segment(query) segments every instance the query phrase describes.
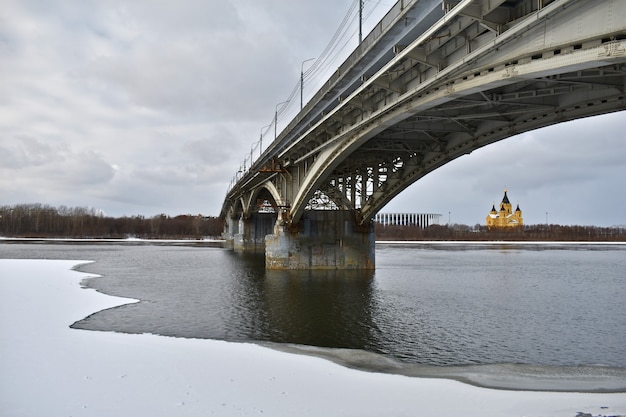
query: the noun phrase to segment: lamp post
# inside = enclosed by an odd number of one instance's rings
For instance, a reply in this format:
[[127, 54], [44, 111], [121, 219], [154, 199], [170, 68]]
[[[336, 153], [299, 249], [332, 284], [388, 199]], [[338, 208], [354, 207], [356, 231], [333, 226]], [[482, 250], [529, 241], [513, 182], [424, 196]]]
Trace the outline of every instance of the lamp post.
[[262, 148], [263, 134], [263, 130], [268, 128], [272, 125], [270, 124], [271, 125], [267, 125], [261, 128], [260, 135], [259, 145], [260, 149], [259, 154], [259, 158], [262, 154]]
[[311, 59], [304, 60], [301, 65], [301, 69], [300, 86], [300, 105], [301, 111], [303, 108], [303, 86], [304, 80], [303, 67], [305, 63], [317, 59], [315, 58], [309, 58]]
[[277, 137], [277, 119], [278, 107], [285, 104], [289, 102], [289, 100], [282, 102], [277, 104], [275, 110], [274, 126], [275, 128], [275, 140]]
[[359, 45], [362, 41], [362, 30], [363, 12], [363, 0], [359, 0]]

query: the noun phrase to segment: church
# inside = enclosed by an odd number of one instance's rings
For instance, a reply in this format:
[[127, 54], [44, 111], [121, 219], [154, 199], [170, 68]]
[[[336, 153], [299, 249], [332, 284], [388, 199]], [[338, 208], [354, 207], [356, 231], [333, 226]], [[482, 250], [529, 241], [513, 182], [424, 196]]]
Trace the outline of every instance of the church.
[[497, 211], [494, 203], [490, 212], [486, 218], [486, 225], [488, 228], [497, 227], [519, 227], [523, 226], [522, 212], [518, 203], [516, 210], [513, 212], [511, 204], [507, 195], [507, 191], [505, 188], [504, 192], [504, 196], [500, 205], [499, 211]]

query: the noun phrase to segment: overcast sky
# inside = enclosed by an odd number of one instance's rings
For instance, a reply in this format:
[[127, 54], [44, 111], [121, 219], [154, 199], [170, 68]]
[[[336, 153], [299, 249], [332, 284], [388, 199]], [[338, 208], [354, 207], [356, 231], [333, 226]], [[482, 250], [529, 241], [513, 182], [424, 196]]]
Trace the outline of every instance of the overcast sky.
[[[229, 183], [244, 157], [254, 148], [264, 127], [272, 122], [277, 104], [285, 101], [298, 83], [301, 69], [310, 72], [305, 83], [304, 101], [351, 50], [357, 42], [357, 22], [351, 19], [338, 48], [331, 53], [335, 61], [303, 61], [320, 57], [355, 0], [182, 0], [118, 1], [0, 0], [0, 205], [28, 203], [91, 207], [111, 216], [199, 214], [218, 215]], [[511, 203], [520, 203], [526, 224], [549, 223], [602, 225], [626, 224], [626, 112], [567, 123], [513, 137], [464, 156], [423, 178], [391, 202], [383, 211], [442, 213], [442, 222], [483, 224], [492, 204], [499, 204], [506, 186]], [[365, 1], [366, 33], [394, 3], [390, 0]], [[299, 106], [299, 94], [277, 125], [281, 129]], [[265, 143], [274, 135], [267, 131]]]

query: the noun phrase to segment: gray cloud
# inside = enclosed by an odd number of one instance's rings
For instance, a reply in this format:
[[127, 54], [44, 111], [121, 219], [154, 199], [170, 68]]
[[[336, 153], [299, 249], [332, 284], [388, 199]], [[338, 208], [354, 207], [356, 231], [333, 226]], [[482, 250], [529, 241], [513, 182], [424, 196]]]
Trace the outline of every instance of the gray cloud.
[[31, 176], [38, 179], [39, 184], [55, 187], [68, 188], [78, 185], [95, 185], [105, 183], [112, 179], [114, 175], [114, 168], [104, 160], [97, 153], [89, 151], [83, 152], [75, 152], [64, 146], [52, 146], [33, 138], [20, 137], [18, 141], [7, 141], [7, 146], [0, 147], [2, 154], [2, 169], [5, 173], [5, 177], [15, 184], [29, 181]]
[[49, 163], [51, 155], [55, 158], [56, 154], [53, 148], [49, 145], [41, 142], [36, 139], [24, 136], [16, 137], [17, 140], [7, 140], [6, 138], [0, 146], [0, 162], [2, 167], [12, 169], [27, 167], [38, 166]]
[[[304, 2], [237, 0], [131, 1], [3, 0], [0, 17], [0, 204], [39, 202], [44, 204], [95, 207], [111, 215], [204, 213], [217, 215], [232, 176], [258, 140], [261, 128], [271, 122], [276, 104], [285, 100], [298, 81], [303, 60], [320, 56], [353, 0]], [[625, 207], [622, 179], [626, 175], [625, 114], [621, 113], [563, 124], [511, 138], [462, 157], [419, 181], [389, 204], [386, 210], [449, 213], [453, 221], [471, 224], [482, 222], [492, 201], [499, 202], [504, 185], [509, 187], [512, 200], [519, 200], [528, 222], [544, 222], [546, 210], [556, 222], [597, 223], [598, 207], [611, 207], [601, 224], [626, 223], [619, 207]], [[365, 27], [370, 29], [392, 4], [365, 2], [367, 16], [378, 5]], [[305, 80], [305, 97], [326, 79], [321, 75]], [[348, 30], [353, 38], [341, 52], [347, 54], [356, 38], [355, 25]], [[328, 63], [326, 72], [334, 70], [339, 62]], [[274, 132], [269, 132], [263, 141], [266, 147]]]

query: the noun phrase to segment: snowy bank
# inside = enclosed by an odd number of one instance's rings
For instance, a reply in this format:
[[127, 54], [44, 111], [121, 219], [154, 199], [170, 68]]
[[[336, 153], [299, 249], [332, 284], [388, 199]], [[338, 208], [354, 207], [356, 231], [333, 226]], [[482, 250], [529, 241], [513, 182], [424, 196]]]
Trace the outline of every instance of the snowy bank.
[[281, 352], [255, 345], [206, 340], [172, 338], [150, 335], [132, 335], [69, 329], [72, 323], [94, 312], [133, 301], [104, 295], [81, 287], [79, 282], [88, 275], [70, 269], [84, 261], [0, 260], [0, 416], [208, 416], [260, 415], [275, 416], [553, 416], [574, 417], [580, 412], [596, 415], [626, 415], [626, 394], [527, 392], [483, 389], [446, 379], [430, 379], [371, 373], [349, 369], [320, 358]]

